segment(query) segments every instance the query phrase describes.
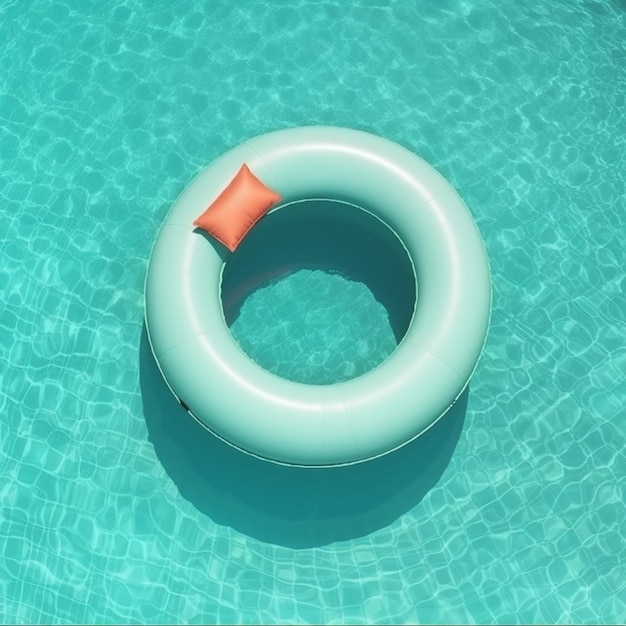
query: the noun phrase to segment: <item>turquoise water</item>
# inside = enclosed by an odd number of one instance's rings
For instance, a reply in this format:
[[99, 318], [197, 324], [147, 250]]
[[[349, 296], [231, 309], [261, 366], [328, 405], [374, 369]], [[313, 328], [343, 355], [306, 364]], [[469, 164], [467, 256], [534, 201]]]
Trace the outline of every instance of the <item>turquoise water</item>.
[[230, 328], [237, 343], [254, 361], [269, 371], [289, 380], [316, 385], [332, 384], [355, 378], [374, 368], [389, 356], [397, 346], [387, 311], [365, 284], [340, 275], [320, 270], [300, 269], [260, 287], [250, 294], [242, 305], [240, 314]]
[[[619, 623], [626, 619], [626, 525], [625, 461], [626, 161], [626, 7], [621, 0], [550, 1], [400, 0], [386, 2], [196, 2], [12, 2], [0, 2], [0, 562], [0, 617], [4, 622], [47, 623], [259, 623]], [[166, 212], [187, 183], [212, 159], [251, 136], [279, 128], [315, 123], [343, 125], [378, 133], [421, 154], [457, 188], [476, 218], [490, 259], [494, 294], [491, 330], [469, 389], [449, 415], [415, 443], [387, 459], [346, 471], [287, 471], [238, 454], [201, 431], [169, 397], [150, 357], [143, 328], [143, 281], [152, 243]]]

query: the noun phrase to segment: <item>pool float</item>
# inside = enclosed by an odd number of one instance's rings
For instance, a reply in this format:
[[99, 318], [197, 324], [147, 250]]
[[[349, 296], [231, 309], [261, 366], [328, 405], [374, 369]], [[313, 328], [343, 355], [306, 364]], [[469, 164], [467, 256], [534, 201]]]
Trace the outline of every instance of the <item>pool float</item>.
[[[274, 462], [299, 466], [330, 466], [357, 463], [392, 452], [422, 434], [446, 413], [467, 386], [485, 342], [490, 314], [491, 289], [487, 258], [479, 232], [465, 204], [447, 181], [422, 159], [395, 143], [372, 134], [344, 128], [314, 126], [280, 130], [253, 138], [219, 157], [197, 176], [174, 204], [156, 238], [147, 270], [145, 292], [146, 326], [151, 349], [167, 385], [190, 415], [219, 438], [243, 451]], [[396, 233], [412, 261], [418, 295], [408, 329], [394, 352], [376, 368], [349, 381], [328, 385], [309, 385], [285, 380], [263, 369], [249, 358], [234, 341], [224, 317], [220, 291], [223, 268], [235, 244], [219, 241], [198, 231], [194, 223], [212, 201], [222, 197], [243, 165], [273, 193], [270, 211], [287, 210], [290, 203], [319, 197], [348, 203], [371, 213]], [[255, 216], [241, 232], [254, 227]]]
[[244, 301], [251, 292], [260, 287], [287, 276], [292, 272], [301, 268], [294, 264], [288, 264], [265, 271], [256, 272], [250, 277], [242, 281], [226, 293], [222, 292], [222, 303], [225, 321], [229, 327], [236, 318]]

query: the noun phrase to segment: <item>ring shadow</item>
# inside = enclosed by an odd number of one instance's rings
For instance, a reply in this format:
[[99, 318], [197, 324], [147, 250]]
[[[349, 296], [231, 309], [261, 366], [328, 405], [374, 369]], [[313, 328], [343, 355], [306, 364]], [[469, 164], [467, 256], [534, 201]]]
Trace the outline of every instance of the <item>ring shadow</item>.
[[467, 388], [447, 413], [425, 433], [391, 454], [358, 464], [331, 468], [304, 468], [284, 466], [259, 459], [236, 449], [217, 438], [190, 417], [170, 391], [159, 370], [150, 347], [144, 321], [140, 343], [140, 382], [144, 414], [150, 439], [160, 462], [183, 496], [200, 511], [215, 522], [267, 543], [294, 548], [310, 548], [367, 535], [387, 526], [417, 505], [437, 483], [448, 465], [462, 431], [469, 393]]

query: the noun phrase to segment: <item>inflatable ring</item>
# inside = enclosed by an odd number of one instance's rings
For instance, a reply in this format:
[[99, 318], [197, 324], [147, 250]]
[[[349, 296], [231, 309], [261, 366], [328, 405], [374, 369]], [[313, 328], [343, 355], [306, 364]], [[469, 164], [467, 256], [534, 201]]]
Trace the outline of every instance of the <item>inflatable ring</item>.
[[[147, 272], [145, 298], [147, 332], [153, 354], [167, 384], [191, 416], [224, 441], [244, 451], [267, 460], [295, 466], [332, 466], [364, 461], [389, 453], [419, 436], [447, 412], [466, 387], [475, 368], [486, 337], [490, 311], [491, 290], [487, 258], [477, 227], [459, 195], [432, 167], [402, 146], [364, 132], [333, 127], [305, 127], [277, 131], [257, 137], [224, 154], [200, 173], [174, 205], [157, 235]], [[249, 358], [235, 342], [226, 323], [221, 300], [221, 275], [229, 253], [223, 245], [194, 231], [193, 220], [222, 192], [244, 162], [261, 180], [284, 198], [274, 211], [296, 201], [317, 198], [340, 200], [370, 212], [396, 233], [411, 258], [419, 293], [408, 329], [394, 352], [381, 365], [353, 380], [329, 385], [310, 385], [285, 380], [263, 369]]]

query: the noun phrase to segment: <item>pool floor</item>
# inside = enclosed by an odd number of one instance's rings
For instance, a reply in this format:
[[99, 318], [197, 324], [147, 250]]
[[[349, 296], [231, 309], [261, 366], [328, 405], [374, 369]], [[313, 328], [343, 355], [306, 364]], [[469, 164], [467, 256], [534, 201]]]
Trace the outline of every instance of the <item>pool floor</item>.
[[[14, 623], [623, 623], [626, 618], [626, 410], [626, 246], [626, 48], [626, 8], [621, 0], [554, 1], [398, 0], [389, 3], [353, 2], [178, 2], [7, 2], [0, 5], [0, 621]], [[485, 350], [466, 393], [436, 426], [394, 455], [350, 469], [318, 471], [281, 468], [237, 452], [196, 425], [170, 395], [149, 352], [143, 320], [143, 291], [146, 267], [159, 226], [181, 191], [208, 162], [249, 138], [272, 130], [309, 124], [341, 125], [379, 134], [418, 153], [452, 182], [470, 209], [485, 241], [493, 279], [493, 312]]]

